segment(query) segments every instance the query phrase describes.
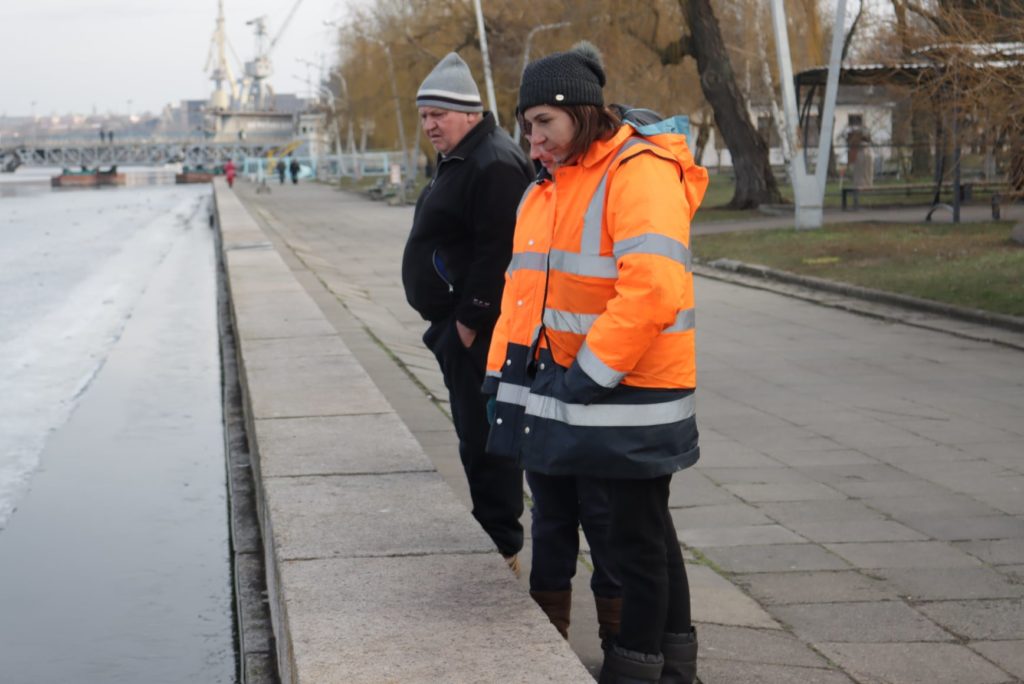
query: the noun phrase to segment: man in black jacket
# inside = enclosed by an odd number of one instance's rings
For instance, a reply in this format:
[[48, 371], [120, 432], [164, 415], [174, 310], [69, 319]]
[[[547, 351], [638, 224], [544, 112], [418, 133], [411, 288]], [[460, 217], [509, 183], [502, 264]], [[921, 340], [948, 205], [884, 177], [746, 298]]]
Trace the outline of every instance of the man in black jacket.
[[481, 392], [492, 329], [498, 317], [505, 271], [510, 261], [516, 209], [521, 196], [533, 177], [533, 169], [522, 152], [483, 108], [478, 89], [467, 65], [456, 53], [449, 53], [426, 78], [416, 95], [422, 128], [439, 154], [432, 180], [417, 200], [412, 228], [403, 255], [402, 276], [407, 300], [430, 324], [422, 340], [436, 355], [448, 389], [453, 420], [459, 440], [459, 452], [471, 492], [474, 516], [490, 536], [514, 572], [519, 575], [518, 553], [523, 546], [523, 530], [519, 520], [523, 511], [522, 472], [511, 462], [484, 453], [488, 429], [485, 397]]

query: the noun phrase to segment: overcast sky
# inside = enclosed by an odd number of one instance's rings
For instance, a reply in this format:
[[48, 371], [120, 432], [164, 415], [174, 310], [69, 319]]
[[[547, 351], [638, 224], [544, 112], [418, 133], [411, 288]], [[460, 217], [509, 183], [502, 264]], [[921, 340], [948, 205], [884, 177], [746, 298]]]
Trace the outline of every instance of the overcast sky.
[[[217, 0], [0, 0], [0, 115], [30, 115], [33, 110], [38, 116], [56, 113], [127, 112], [129, 99], [134, 114], [148, 110], [156, 114], [167, 103], [208, 97], [214, 86], [203, 70], [217, 14]], [[334, 31], [322, 22], [342, 18], [348, 3], [344, 0], [304, 0], [272, 55], [274, 74], [270, 81], [276, 92], [307, 93], [307, 68], [299, 59], [319, 62], [322, 53], [330, 66], [335, 56]], [[255, 35], [245, 21], [261, 15], [268, 16], [268, 33], [273, 38], [295, 0], [224, 0], [227, 34], [240, 60], [252, 59]], [[316, 81], [318, 71], [313, 68], [308, 73]]]

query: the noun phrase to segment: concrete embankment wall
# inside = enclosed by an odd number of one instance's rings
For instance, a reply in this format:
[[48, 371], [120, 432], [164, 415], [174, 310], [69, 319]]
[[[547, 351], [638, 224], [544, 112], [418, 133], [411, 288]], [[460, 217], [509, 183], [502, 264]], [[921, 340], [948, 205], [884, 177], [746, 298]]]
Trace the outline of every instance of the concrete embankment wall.
[[216, 209], [237, 346], [239, 374], [254, 474], [258, 513], [265, 551], [269, 599], [281, 679], [284, 683], [381, 682], [593, 682], [578, 659], [516, 582], [488, 538], [439, 475], [421, 447], [234, 194], [220, 178], [214, 182]]

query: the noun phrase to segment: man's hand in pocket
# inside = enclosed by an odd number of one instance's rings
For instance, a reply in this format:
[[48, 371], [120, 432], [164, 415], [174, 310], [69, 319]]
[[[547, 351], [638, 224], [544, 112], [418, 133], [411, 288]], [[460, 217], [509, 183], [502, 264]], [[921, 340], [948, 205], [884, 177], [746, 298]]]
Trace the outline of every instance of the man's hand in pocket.
[[459, 338], [465, 348], [470, 348], [475, 340], [477, 334], [476, 331], [466, 326], [460, 322], [456, 320], [456, 327]]

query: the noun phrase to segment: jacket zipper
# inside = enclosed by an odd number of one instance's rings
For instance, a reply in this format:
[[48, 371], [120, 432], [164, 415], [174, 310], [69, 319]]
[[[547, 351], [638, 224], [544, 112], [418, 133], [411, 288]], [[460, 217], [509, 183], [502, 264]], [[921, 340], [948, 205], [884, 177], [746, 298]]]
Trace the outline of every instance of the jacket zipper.
[[435, 249], [432, 254], [432, 260], [434, 269], [437, 274], [447, 286], [449, 294], [454, 294], [454, 285], [448, 278], [445, 272], [446, 270], [443, 261], [438, 253], [438, 249]]

